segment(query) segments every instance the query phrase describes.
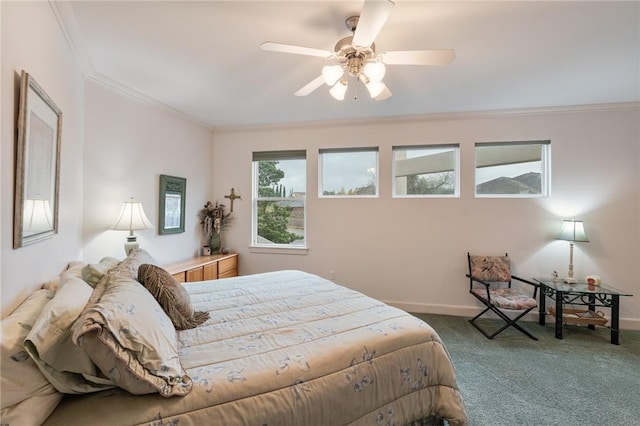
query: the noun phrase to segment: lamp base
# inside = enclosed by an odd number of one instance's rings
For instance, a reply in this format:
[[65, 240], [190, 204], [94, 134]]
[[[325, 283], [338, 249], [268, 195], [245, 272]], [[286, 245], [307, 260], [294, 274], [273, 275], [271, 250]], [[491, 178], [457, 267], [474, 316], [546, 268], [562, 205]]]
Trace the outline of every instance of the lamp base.
[[576, 284], [578, 280], [572, 277], [567, 277], [562, 279], [565, 283], [572, 284]]
[[138, 242], [134, 240], [134, 241], [127, 240], [127, 241], [124, 246], [124, 249], [127, 256], [128, 256], [131, 250], [139, 248], [139, 246]]

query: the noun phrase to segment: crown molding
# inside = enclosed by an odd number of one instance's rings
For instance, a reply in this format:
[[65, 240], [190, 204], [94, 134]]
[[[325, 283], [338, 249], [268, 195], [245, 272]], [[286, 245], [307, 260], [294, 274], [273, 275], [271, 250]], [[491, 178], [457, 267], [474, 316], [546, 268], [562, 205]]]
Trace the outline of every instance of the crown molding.
[[89, 80], [102, 85], [114, 92], [115, 92], [151, 107], [165, 111], [177, 116], [184, 120], [205, 128], [211, 131], [215, 130], [213, 126], [188, 114], [144, 94], [128, 86], [122, 84], [98, 72], [95, 72], [85, 78]]
[[621, 102], [617, 103], [610, 103], [543, 107], [520, 108], [497, 110], [483, 110], [439, 113], [428, 113], [416, 115], [376, 117], [319, 121], [314, 121], [256, 125], [236, 126], [222, 126], [214, 128], [214, 133], [220, 134], [240, 132], [248, 132], [273, 131], [296, 128], [324, 128], [328, 126], [335, 127], [383, 125], [394, 124], [426, 122], [463, 120], [523, 116], [529, 116], [585, 112], [601, 112], [626, 110], [631, 111], [636, 110], [640, 115], [640, 102]]
[[95, 72], [95, 68], [88, 50], [85, 44], [70, 3], [69, 1], [63, 1], [49, 0], [49, 4], [58, 22], [60, 28], [72, 51], [78, 60], [82, 69], [83, 76], [86, 78]]
[[145, 104], [174, 114], [185, 120], [203, 127], [215, 133], [231, 133], [241, 131], [261, 131], [297, 128], [313, 128], [331, 126], [335, 127], [364, 125], [368, 126], [384, 124], [458, 120], [465, 119], [479, 119], [491, 117], [526, 116], [567, 113], [624, 110], [640, 110], [640, 102], [629, 102], [543, 107], [521, 108], [480, 111], [462, 111], [439, 113], [428, 113], [416, 115], [400, 116], [371, 117], [367, 118], [331, 120], [233, 126], [215, 126], [157, 100], [97, 72], [85, 43], [70, 2], [66, 1], [49, 0], [49, 4], [70, 47], [80, 63], [85, 79], [90, 80], [103, 85], [109, 89]]
[[90, 80], [103, 85], [111, 90], [152, 107], [169, 112], [197, 125], [213, 130], [213, 126], [157, 100], [146, 95], [132, 88], [122, 84], [98, 72], [95, 67], [93, 61], [84, 41], [82, 34], [69, 1], [65, 1], [49, 0], [49, 4], [58, 22], [59, 26], [73, 53], [80, 64], [85, 80]]

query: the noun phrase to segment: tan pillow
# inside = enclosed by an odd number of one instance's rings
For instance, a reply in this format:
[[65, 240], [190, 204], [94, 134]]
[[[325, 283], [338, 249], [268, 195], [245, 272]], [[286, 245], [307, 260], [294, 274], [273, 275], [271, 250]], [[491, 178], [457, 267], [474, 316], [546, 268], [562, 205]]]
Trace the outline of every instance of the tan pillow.
[[157, 264], [157, 262], [146, 250], [139, 248], [137, 249], [132, 249], [127, 257], [119, 263], [116, 267], [112, 268], [109, 272], [114, 275], [130, 276], [135, 279], [138, 275], [138, 269], [141, 264]]
[[0, 391], [0, 424], [41, 424], [54, 409], [62, 398], [62, 394], [55, 389], [43, 375], [24, 349], [23, 342], [43, 308], [54, 296], [53, 290], [41, 289], [34, 292], [13, 312], [1, 321], [0, 336]]
[[110, 281], [115, 277], [121, 276], [130, 277], [136, 279], [138, 275], [138, 269], [140, 265], [145, 263], [156, 264], [157, 262], [148, 252], [139, 248], [130, 250], [129, 255], [106, 273], [96, 284], [87, 305], [91, 305], [99, 301]]
[[138, 274], [138, 279], [144, 286], [155, 298], [162, 307], [172, 321], [177, 330], [182, 330], [194, 328], [208, 320], [209, 316], [209, 312], [194, 312], [189, 295], [185, 288], [170, 274], [165, 270], [157, 266], [149, 264], [143, 264], [139, 267]]
[[52, 300], [43, 307], [31, 330], [24, 341], [25, 348], [42, 373], [57, 390], [64, 393], [79, 394], [98, 391], [115, 385], [105, 378], [87, 355], [83, 349], [75, 345], [71, 340], [71, 327], [85, 307], [92, 293], [91, 286], [71, 271], [66, 271], [61, 274], [59, 287]]
[[99, 301], [86, 308], [72, 327], [72, 336], [73, 342], [84, 349], [91, 359], [100, 369], [105, 376], [119, 386], [133, 394], [159, 393], [163, 396], [184, 395], [192, 390], [192, 381], [187, 375], [181, 364], [177, 350], [176, 331], [171, 321], [150, 293], [132, 277], [113, 275], [110, 271], [100, 282], [106, 281], [105, 291]]
[[91, 287], [95, 287], [102, 277], [111, 269], [115, 267], [119, 264], [120, 260], [116, 258], [112, 257], [105, 257], [98, 263], [92, 264], [88, 264], [82, 268], [82, 277]]

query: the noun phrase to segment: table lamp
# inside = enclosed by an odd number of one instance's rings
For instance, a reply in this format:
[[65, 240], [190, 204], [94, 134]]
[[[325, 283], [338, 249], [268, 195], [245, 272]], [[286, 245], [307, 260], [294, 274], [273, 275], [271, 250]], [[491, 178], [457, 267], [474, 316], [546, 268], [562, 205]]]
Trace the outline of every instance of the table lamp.
[[567, 283], [576, 283], [577, 281], [573, 276], [573, 250], [574, 242], [589, 242], [584, 229], [583, 221], [569, 220], [564, 220], [561, 231], [556, 237], [556, 239], [565, 240], [570, 242], [570, 252], [568, 276], [563, 280]]
[[114, 230], [128, 230], [129, 232], [125, 246], [125, 253], [128, 255], [131, 250], [139, 247], [136, 237], [132, 231], [152, 228], [153, 226], [145, 214], [141, 202], [137, 202], [132, 198], [128, 201], [124, 201], [118, 218], [115, 223], [111, 228]]

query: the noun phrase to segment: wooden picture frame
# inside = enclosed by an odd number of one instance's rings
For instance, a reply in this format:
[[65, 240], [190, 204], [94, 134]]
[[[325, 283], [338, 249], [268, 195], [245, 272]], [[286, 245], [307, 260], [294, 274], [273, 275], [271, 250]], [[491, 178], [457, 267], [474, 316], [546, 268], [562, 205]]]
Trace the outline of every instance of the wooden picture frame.
[[20, 80], [20, 94], [17, 129], [18, 135], [16, 146], [14, 209], [14, 232], [13, 245], [15, 249], [47, 239], [58, 233], [58, 222], [62, 112], [30, 74], [22, 70]]
[[160, 175], [159, 210], [158, 231], [160, 235], [182, 233], [185, 231], [185, 208], [186, 186], [186, 178], [177, 177], [165, 175]]

